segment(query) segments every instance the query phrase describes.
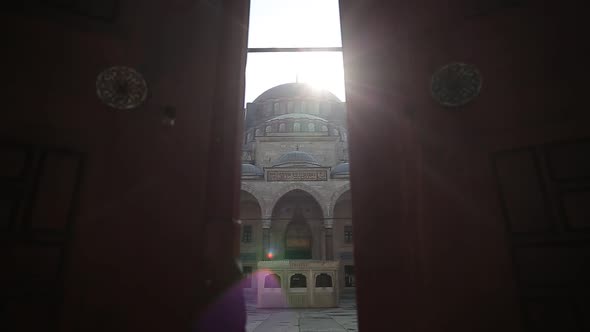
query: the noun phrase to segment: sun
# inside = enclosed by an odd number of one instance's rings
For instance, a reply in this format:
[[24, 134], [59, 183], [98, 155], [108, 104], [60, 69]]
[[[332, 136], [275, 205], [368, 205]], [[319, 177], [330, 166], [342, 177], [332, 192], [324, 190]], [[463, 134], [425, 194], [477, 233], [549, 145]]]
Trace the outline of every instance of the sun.
[[344, 80], [342, 66], [335, 66], [331, 58], [314, 52], [300, 59], [297, 71], [297, 81], [301, 83], [306, 83], [318, 90], [327, 90], [338, 95], [344, 88], [343, 84]]
[[251, 102], [262, 93], [270, 88], [281, 84], [297, 82], [302, 83], [306, 83], [317, 89], [324, 89], [329, 91], [338, 97], [341, 101], [345, 101], [344, 74], [342, 52], [315, 52], [294, 52], [272, 53], [250, 53], [248, 57], [246, 71], [246, 93], [245, 102]]

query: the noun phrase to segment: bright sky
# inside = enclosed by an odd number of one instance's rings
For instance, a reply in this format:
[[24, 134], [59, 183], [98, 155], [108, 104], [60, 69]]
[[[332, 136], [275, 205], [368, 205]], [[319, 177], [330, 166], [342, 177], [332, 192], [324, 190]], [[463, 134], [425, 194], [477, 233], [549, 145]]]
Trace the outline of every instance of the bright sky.
[[[338, 0], [251, 0], [250, 22], [249, 29], [249, 48], [290, 47], [341, 47], [341, 39]], [[319, 88], [327, 89], [344, 101], [344, 78], [341, 52], [298, 52], [282, 53], [248, 53], [246, 72], [246, 89], [245, 102], [251, 102], [262, 93], [270, 88], [280, 84], [294, 82], [308, 83]]]

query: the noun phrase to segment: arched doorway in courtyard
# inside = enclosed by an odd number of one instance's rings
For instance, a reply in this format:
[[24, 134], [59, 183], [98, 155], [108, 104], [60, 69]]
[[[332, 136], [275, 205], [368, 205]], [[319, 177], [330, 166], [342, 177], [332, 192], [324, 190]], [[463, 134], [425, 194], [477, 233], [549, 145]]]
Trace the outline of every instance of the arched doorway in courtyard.
[[302, 213], [302, 209], [298, 206], [296, 206], [294, 212], [293, 217], [287, 225], [285, 233], [284, 247], [285, 257], [287, 259], [312, 259], [312, 232], [310, 227]]
[[289, 192], [282, 196], [277, 202], [273, 209], [272, 216], [271, 250], [278, 258], [287, 259], [321, 259], [323, 255], [322, 237], [320, 236], [323, 226], [322, 222], [323, 216], [320, 206], [312, 195], [302, 190], [297, 189]]

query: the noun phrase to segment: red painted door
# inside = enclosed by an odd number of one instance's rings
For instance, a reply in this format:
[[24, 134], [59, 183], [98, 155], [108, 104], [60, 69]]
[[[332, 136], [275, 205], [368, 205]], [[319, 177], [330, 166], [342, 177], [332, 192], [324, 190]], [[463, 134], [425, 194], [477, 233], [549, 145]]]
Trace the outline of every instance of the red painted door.
[[[589, 329], [589, 241], [588, 232], [590, 156], [589, 144], [590, 116], [583, 100], [586, 93], [588, 35], [584, 32], [582, 11], [575, 2], [513, 1], [364, 1], [340, 0], [349, 127], [355, 251], [355, 268], [360, 330], [439, 331], [584, 331]], [[455, 61], [476, 66], [484, 82], [477, 97], [462, 106], [448, 107], [437, 102], [431, 94], [432, 75], [440, 68]]]
[[[0, 331], [187, 331], [204, 318], [226, 331], [223, 322], [243, 322], [244, 313], [239, 301], [223, 310], [235, 319], [229, 320], [207, 311], [232, 285], [231, 276], [235, 277], [235, 223], [239, 179], [237, 147], [241, 117], [247, 5], [240, 1], [184, 1], [151, 2], [131, 1], [40, 1], [2, 12], [5, 49], [5, 74], [10, 84], [3, 92], [2, 122], [0, 126], [0, 245]], [[113, 66], [128, 66], [138, 71], [148, 84], [147, 100], [130, 111], [114, 109], [101, 102], [96, 93], [96, 77], [104, 70]]]

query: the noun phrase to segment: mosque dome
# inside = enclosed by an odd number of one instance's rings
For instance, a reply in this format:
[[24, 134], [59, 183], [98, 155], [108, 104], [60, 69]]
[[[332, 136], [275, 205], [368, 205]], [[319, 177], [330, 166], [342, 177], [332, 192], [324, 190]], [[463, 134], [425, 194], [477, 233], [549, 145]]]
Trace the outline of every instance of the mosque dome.
[[253, 103], [259, 103], [267, 100], [286, 99], [297, 97], [311, 97], [336, 102], [342, 102], [335, 95], [327, 90], [318, 89], [308, 84], [300, 83], [288, 83], [273, 87], [267, 90], [255, 99]]
[[320, 166], [319, 162], [311, 155], [305, 152], [301, 151], [292, 151], [283, 155], [275, 162], [273, 166], [281, 166], [285, 167], [292, 166], [319, 167]]
[[254, 165], [250, 164], [244, 163], [241, 166], [241, 172], [242, 176], [263, 176], [264, 174], [262, 170], [258, 167]]
[[334, 167], [331, 172], [331, 176], [334, 177], [340, 177], [349, 176], [350, 173], [349, 168], [349, 163], [345, 162], [347, 163], [342, 163]]

